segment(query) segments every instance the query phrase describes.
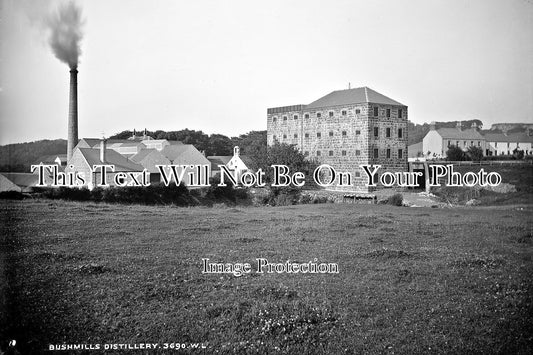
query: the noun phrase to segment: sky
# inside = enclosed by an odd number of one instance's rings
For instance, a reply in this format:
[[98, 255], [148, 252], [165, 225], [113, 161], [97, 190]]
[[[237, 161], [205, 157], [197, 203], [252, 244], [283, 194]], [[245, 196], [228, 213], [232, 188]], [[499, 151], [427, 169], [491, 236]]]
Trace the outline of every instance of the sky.
[[[78, 71], [79, 137], [101, 137], [132, 129], [167, 130], [190, 129], [233, 136], [266, 129], [267, 108], [309, 103], [335, 90], [367, 86], [407, 106], [409, 118], [413, 123], [478, 119], [488, 128], [495, 122], [533, 122], [533, 0], [393, 0], [389, 1], [275, 0], [262, 1], [210, 0], [181, 1], [177, 0], [91, 0], [76, 2], [81, 6], [84, 25]], [[69, 68], [55, 57], [48, 45], [47, 33], [39, 23], [56, 9], [60, 1], [0, 0], [0, 145], [67, 137]]]

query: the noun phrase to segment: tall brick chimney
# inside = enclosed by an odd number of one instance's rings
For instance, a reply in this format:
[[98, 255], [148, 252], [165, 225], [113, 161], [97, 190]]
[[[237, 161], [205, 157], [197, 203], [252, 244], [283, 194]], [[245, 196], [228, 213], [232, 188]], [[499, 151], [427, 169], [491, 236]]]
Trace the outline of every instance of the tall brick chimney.
[[67, 163], [71, 159], [74, 147], [78, 144], [78, 118], [77, 95], [77, 74], [78, 72], [76, 68], [71, 68], [70, 73], [70, 83], [69, 106], [68, 129], [67, 156]]

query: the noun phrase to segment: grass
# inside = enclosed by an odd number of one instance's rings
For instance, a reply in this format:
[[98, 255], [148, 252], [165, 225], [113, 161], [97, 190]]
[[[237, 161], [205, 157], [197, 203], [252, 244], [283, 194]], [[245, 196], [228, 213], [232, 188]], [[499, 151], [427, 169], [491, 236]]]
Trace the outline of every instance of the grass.
[[445, 187], [433, 188], [432, 192], [439, 196], [445, 202], [456, 204], [463, 204], [472, 199], [477, 200], [478, 204], [488, 206], [504, 205], [523, 204], [533, 204], [533, 165], [525, 164], [518, 164], [514, 165], [493, 165], [471, 166], [454, 166], [454, 170], [463, 174], [470, 172], [478, 172], [482, 167], [486, 173], [497, 172], [502, 176], [502, 183], [514, 185], [516, 191], [513, 192], [501, 193], [470, 187]]
[[[336, 204], [249, 208], [187, 208], [24, 200], [0, 202], [1, 219], [0, 262], [4, 299], [0, 313], [0, 339], [16, 339], [21, 353], [43, 353], [49, 344], [76, 343], [124, 343], [157, 342], [204, 343], [208, 347], [203, 353], [355, 354], [360, 353], [531, 353], [533, 349], [533, 287], [532, 208], [490, 208], [447, 209], [399, 208], [388, 205]], [[274, 262], [318, 260], [339, 263], [339, 274], [246, 274], [242, 276], [201, 274], [201, 258], [216, 262], [254, 262], [259, 256]]]

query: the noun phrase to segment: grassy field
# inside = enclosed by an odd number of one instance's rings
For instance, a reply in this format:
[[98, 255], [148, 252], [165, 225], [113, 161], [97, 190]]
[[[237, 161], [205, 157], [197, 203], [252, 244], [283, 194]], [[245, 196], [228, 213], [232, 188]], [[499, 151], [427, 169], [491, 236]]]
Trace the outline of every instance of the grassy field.
[[[411, 208], [380, 205], [327, 204], [269, 208], [175, 208], [25, 200], [0, 202], [1, 230], [0, 261], [3, 297], [0, 313], [0, 341], [14, 338], [21, 353], [42, 353], [52, 344], [157, 343], [203, 343], [207, 349], [187, 349], [184, 353], [201, 354], [221, 353], [348, 354], [371, 353], [409, 354], [418, 353], [533, 353], [533, 263], [532, 208], [467, 208], [449, 209]], [[247, 274], [243, 276], [201, 274], [202, 258], [223, 262], [247, 262], [253, 265], [259, 256], [274, 262], [317, 260], [338, 263], [339, 274]], [[181, 353], [159, 350], [146, 353]]]

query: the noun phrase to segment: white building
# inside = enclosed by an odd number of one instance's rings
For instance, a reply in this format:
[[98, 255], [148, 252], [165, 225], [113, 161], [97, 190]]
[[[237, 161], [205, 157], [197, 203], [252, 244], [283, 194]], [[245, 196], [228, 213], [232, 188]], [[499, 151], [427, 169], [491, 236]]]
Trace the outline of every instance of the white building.
[[512, 155], [515, 149], [523, 150], [525, 155], [529, 155], [533, 154], [533, 136], [526, 133], [485, 133], [486, 145], [486, 155], [493, 155], [497, 156], [502, 155]]
[[424, 157], [442, 159], [446, 158], [446, 153], [449, 147], [453, 145], [459, 147], [465, 151], [467, 151], [470, 146], [476, 146], [480, 148], [485, 152], [486, 140], [484, 136], [482, 136], [476, 128], [464, 129], [463, 130], [459, 122], [456, 128], [443, 128], [435, 129], [435, 124], [431, 123], [430, 130], [423, 139], [423, 143], [422, 143]]
[[249, 157], [240, 155], [240, 148], [237, 146], [235, 146], [233, 156], [210, 156], [206, 158], [211, 162], [211, 173], [213, 177], [220, 172], [219, 165], [225, 165], [231, 172], [235, 173], [235, 177], [240, 177], [244, 173], [250, 170], [251, 163], [252, 163]]

